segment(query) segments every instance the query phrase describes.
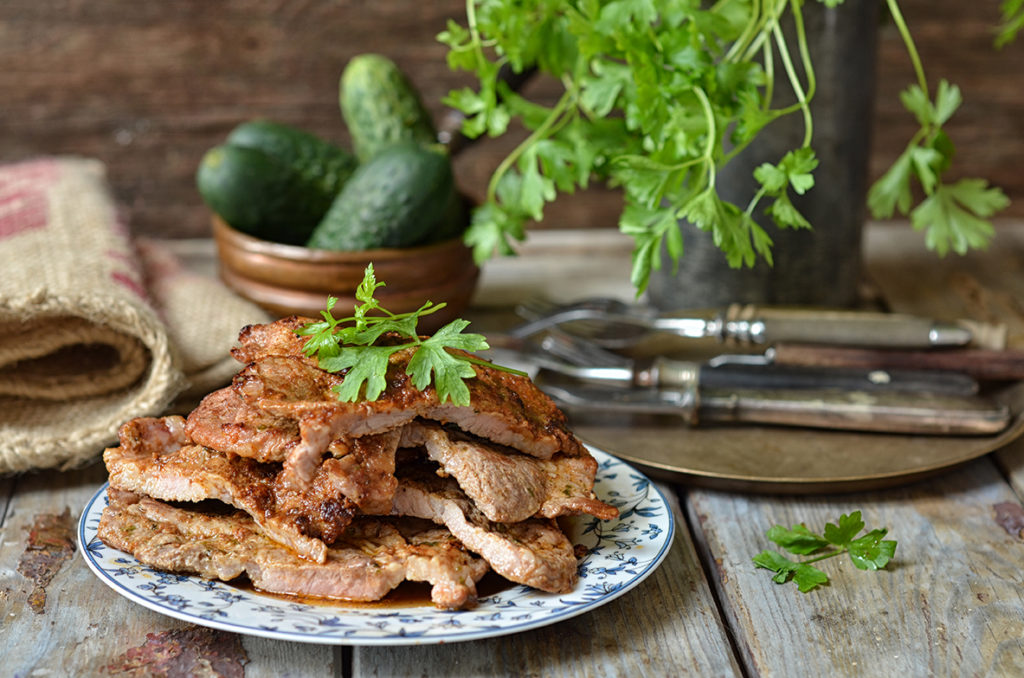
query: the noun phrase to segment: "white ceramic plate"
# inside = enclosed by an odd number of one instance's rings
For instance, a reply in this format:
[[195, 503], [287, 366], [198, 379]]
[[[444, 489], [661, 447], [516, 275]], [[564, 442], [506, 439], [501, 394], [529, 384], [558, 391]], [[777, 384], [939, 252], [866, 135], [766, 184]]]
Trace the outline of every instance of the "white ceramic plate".
[[476, 609], [452, 612], [421, 605], [405, 607], [362, 607], [328, 603], [312, 605], [196, 577], [164, 573], [140, 564], [133, 556], [106, 546], [96, 536], [100, 516], [107, 502], [106, 484], [94, 495], [84, 509], [79, 526], [79, 538], [86, 563], [102, 581], [124, 597], [157, 612], [200, 625], [240, 633], [276, 639], [323, 644], [378, 645], [430, 644], [472, 640], [513, 633], [547, 625], [590, 611], [626, 593], [652, 573], [668, 553], [674, 535], [674, 519], [664, 497], [648, 478], [623, 462], [599, 450], [590, 448], [599, 465], [595, 486], [597, 497], [620, 508], [619, 518], [604, 522], [588, 516], [572, 518], [568, 537], [575, 544], [584, 544], [589, 551], [579, 565], [580, 581], [570, 594], [549, 594], [518, 585], [481, 599]]

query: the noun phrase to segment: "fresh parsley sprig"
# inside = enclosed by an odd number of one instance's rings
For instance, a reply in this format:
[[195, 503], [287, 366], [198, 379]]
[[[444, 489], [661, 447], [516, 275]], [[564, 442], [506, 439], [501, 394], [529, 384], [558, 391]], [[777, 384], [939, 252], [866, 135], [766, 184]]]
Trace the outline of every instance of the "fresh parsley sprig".
[[[429, 301], [413, 312], [393, 313], [380, 305], [373, 294], [386, 283], [376, 281], [372, 263], [365, 270], [363, 279], [354, 294], [359, 303], [349, 317], [335, 318], [332, 313], [338, 299], [330, 296], [325, 310], [321, 312], [322, 321], [311, 323], [297, 330], [297, 334], [308, 337], [303, 350], [308, 357], [316, 356], [321, 369], [331, 372], [347, 371], [341, 384], [334, 388], [340, 401], [355, 402], [362, 397], [370, 401], [377, 400], [386, 387], [386, 375], [391, 355], [411, 347], [416, 348], [405, 369], [417, 390], [424, 390], [433, 382], [439, 401], [464, 406], [470, 404], [470, 392], [464, 380], [477, 376], [472, 366], [476, 364], [516, 373], [522, 373], [466, 355], [451, 353], [449, 348], [472, 352], [489, 349], [484, 335], [463, 332], [470, 323], [461, 319], [451, 321], [430, 337], [422, 337], [415, 331], [419, 319], [443, 308], [445, 303], [435, 304]], [[389, 341], [383, 345], [376, 343], [386, 333], [390, 334]]]
[[[904, 107], [914, 115], [920, 127], [893, 165], [872, 187], [868, 196], [868, 205], [875, 218], [889, 218], [897, 211], [904, 216], [909, 214], [913, 228], [924, 231], [927, 246], [943, 256], [950, 250], [962, 255], [972, 248], [984, 247], [995, 233], [989, 218], [1009, 204], [1009, 200], [999, 188], [988, 186], [984, 179], [965, 178], [951, 184], [942, 182], [942, 175], [952, 164], [955, 148], [942, 127], [960, 106], [962, 99], [959, 88], [942, 79], [932, 100], [917, 50], [895, 0], [887, 0], [890, 12], [908, 50], [918, 81], [906, 89], [900, 97]], [[913, 207], [912, 183], [915, 179], [925, 195], [925, 199]]]
[[[475, 74], [479, 87], [452, 91], [444, 102], [465, 114], [463, 131], [468, 137], [503, 135], [518, 120], [529, 134], [498, 166], [489, 181], [485, 200], [474, 211], [466, 239], [478, 261], [514, 251], [515, 242], [525, 238], [527, 221], [541, 219], [546, 204], [597, 179], [622, 189], [625, 201], [618, 227], [634, 239], [631, 281], [639, 294], [646, 288], [651, 271], [660, 268], [663, 247], [675, 263], [684, 254], [680, 219], [708, 231], [733, 267], [751, 266], [760, 258], [772, 262], [772, 238], [762, 224], [765, 215], [780, 228], [807, 228], [811, 226], [793, 204], [790, 192], [800, 194], [814, 187], [813, 121], [809, 105], [817, 87], [799, 0], [760, 0], [756, 2], [653, 2], [649, 0], [466, 0], [466, 26], [451, 20], [437, 39], [448, 46], [448, 66]], [[1006, 205], [1005, 195], [975, 178], [948, 185], [939, 181], [952, 156], [952, 145], [940, 128], [959, 103], [959, 91], [947, 84], [930, 103], [921, 65], [895, 0], [886, 0], [913, 61], [919, 84], [903, 96], [923, 125], [891, 172], [874, 187], [869, 205], [876, 216], [891, 216], [895, 208], [906, 214], [911, 205], [911, 178], [919, 179], [926, 197], [910, 216], [915, 227], [926, 230], [926, 244], [941, 253], [985, 245], [992, 233], [989, 217]], [[716, 189], [716, 174], [751, 143], [772, 121], [792, 113], [804, 118], [804, 138], [776, 164], [764, 164], [754, 172], [760, 188], [745, 207], [723, 200]], [[534, 68], [561, 83], [565, 92], [549, 107], [514, 93], [498, 77], [502, 66], [517, 72]], [[1015, 34], [1022, 0], [1004, 0], [1003, 11], [1007, 37]], [[776, 80], [789, 86], [796, 103], [783, 107], [771, 107]], [[787, 15], [793, 18], [795, 38], [787, 38], [779, 23]], [[843, 0], [819, 0], [831, 8]]]
[[801, 555], [819, 554], [814, 557], [800, 561], [794, 561], [775, 551], [763, 551], [752, 559], [755, 566], [776, 572], [773, 581], [781, 584], [791, 580], [796, 584], [801, 592], [807, 592], [829, 582], [829, 576], [811, 564], [846, 553], [857, 568], [863, 570], [876, 570], [884, 568], [895, 554], [897, 541], [884, 539], [887, 533], [885, 528], [875, 529], [857, 538], [865, 526], [860, 511], [841, 515], [837, 524], [827, 523], [822, 535], [815, 534], [802, 524], [795, 525], [789, 528], [779, 525], [772, 526], [765, 534], [769, 539], [791, 553]]

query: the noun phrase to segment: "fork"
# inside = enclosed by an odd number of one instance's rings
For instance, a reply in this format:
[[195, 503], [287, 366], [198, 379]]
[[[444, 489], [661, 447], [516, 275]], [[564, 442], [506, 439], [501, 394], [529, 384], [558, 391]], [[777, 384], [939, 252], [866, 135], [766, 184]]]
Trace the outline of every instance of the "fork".
[[516, 313], [528, 321], [517, 326], [508, 332], [510, 336], [524, 338], [545, 330], [553, 334], [556, 328], [563, 335], [586, 339], [590, 345], [596, 348], [615, 349], [626, 348], [634, 344], [651, 330], [643, 325], [652, 321], [658, 316], [657, 310], [651, 307], [634, 305], [610, 297], [595, 297], [565, 304], [558, 304], [547, 299], [533, 298], [525, 301], [516, 307]]
[[[962, 346], [981, 339], [995, 328], [980, 332], [963, 321], [944, 322], [931, 318], [895, 313], [849, 310], [774, 308], [734, 304], [712, 316], [664, 314], [652, 306], [633, 305], [611, 298], [595, 298], [553, 307], [538, 316], [540, 304], [533, 302], [527, 311], [535, 314], [535, 318], [512, 329], [509, 335], [522, 338], [555, 325], [574, 323], [579, 326], [569, 329], [606, 348], [627, 348], [652, 332], [664, 332], [688, 338], [716, 337], [723, 341], [742, 344], [769, 344], [785, 342], [856, 345], [903, 349]], [[582, 320], [601, 321], [580, 326]]]

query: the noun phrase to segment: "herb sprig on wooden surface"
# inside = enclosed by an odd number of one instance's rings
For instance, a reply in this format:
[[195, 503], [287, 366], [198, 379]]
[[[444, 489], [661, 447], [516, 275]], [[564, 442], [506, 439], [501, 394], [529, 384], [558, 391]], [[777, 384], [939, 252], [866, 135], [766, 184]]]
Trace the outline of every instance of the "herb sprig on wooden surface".
[[[363, 279], [354, 295], [359, 303], [349, 317], [334, 318], [332, 311], [338, 300], [333, 297], [328, 298], [326, 310], [321, 312], [322, 321], [311, 323], [298, 330], [297, 334], [309, 337], [303, 349], [307, 356], [316, 356], [321, 369], [331, 372], [347, 371], [342, 382], [335, 389], [340, 401], [353, 402], [363, 398], [372, 401], [377, 400], [387, 386], [386, 375], [391, 356], [402, 349], [416, 348], [405, 369], [417, 390], [424, 390], [433, 383], [440, 403], [450, 400], [455, 405], [465, 406], [470, 404], [470, 392], [464, 380], [476, 377], [473, 364], [481, 365], [518, 374], [522, 373], [465, 354], [453, 353], [447, 349], [456, 349], [473, 352], [489, 349], [484, 335], [463, 332], [470, 323], [462, 319], [453, 320], [428, 338], [420, 336], [416, 329], [419, 319], [443, 308], [445, 303], [435, 304], [427, 300], [416, 312], [393, 313], [384, 308], [374, 296], [376, 290], [386, 284], [377, 281], [371, 263], [365, 270]], [[386, 334], [391, 335], [386, 343], [377, 343]]]
[[[733, 267], [752, 266], [759, 257], [772, 262], [772, 239], [762, 224], [764, 213], [780, 228], [810, 228], [790, 198], [814, 187], [813, 119], [808, 105], [817, 87], [802, 18], [802, 2], [795, 0], [724, 0], [710, 4], [692, 0], [466, 0], [466, 25], [451, 21], [438, 39], [449, 47], [449, 67], [474, 73], [480, 86], [453, 91], [445, 102], [465, 114], [464, 134], [502, 136], [517, 119], [530, 133], [499, 165], [490, 179], [485, 200], [474, 212], [467, 238], [478, 260], [512, 252], [514, 241], [524, 239], [526, 221], [542, 219], [545, 204], [596, 179], [622, 188], [625, 200], [618, 226], [635, 240], [631, 280], [638, 292], [645, 290], [652, 270], [659, 268], [663, 246], [676, 263], [683, 254], [681, 218], [710, 233]], [[942, 127], [960, 103], [959, 89], [942, 82], [932, 99], [916, 49], [895, 0], [886, 1], [912, 59], [917, 81], [901, 98], [922, 126], [894, 166], [872, 190], [869, 206], [877, 218], [908, 213], [915, 228], [926, 230], [926, 243], [941, 254], [984, 245], [993, 234], [989, 218], [1008, 203], [1001, 191], [976, 178], [945, 185], [940, 178], [952, 160], [953, 147]], [[800, 144], [773, 164], [764, 164], [754, 172], [760, 188], [746, 206], [723, 201], [716, 188], [716, 174], [775, 119], [792, 114], [803, 116], [805, 132]], [[565, 90], [553, 105], [541, 105], [510, 90], [497, 75], [503, 66], [518, 72], [535, 68], [560, 82]], [[771, 104], [776, 81], [789, 85], [796, 103], [774, 109]], [[1019, 0], [1007, 0], [1003, 10], [1009, 31], [1019, 10]], [[779, 23], [788, 13], [795, 24], [795, 42], [786, 38]], [[926, 196], [911, 210], [914, 181]], [[819, 0], [831, 8], [843, 0]], [[806, 75], [798, 78], [798, 62]]]
[[883, 539], [887, 534], [886, 528], [874, 529], [861, 536], [857, 536], [865, 527], [860, 511], [841, 515], [837, 524], [826, 523], [823, 534], [815, 534], [801, 523], [788, 528], [781, 525], [774, 525], [766, 532], [766, 536], [788, 552], [799, 555], [818, 554], [800, 561], [794, 561], [775, 551], [763, 551], [753, 558], [755, 566], [776, 572], [772, 580], [781, 584], [791, 580], [796, 584], [801, 592], [807, 592], [830, 581], [828, 575], [811, 564], [846, 553], [857, 568], [863, 570], [876, 570], [884, 568], [894, 556], [897, 545], [896, 541]]

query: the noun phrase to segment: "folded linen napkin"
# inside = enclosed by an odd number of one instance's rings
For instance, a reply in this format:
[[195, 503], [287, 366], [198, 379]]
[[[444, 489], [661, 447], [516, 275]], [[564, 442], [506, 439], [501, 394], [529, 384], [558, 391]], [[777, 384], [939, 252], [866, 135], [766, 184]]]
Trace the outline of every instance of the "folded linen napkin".
[[0, 473], [42, 468], [71, 468], [98, 456], [115, 439], [118, 426], [132, 417], [160, 415], [182, 393], [204, 393], [227, 382], [238, 368], [227, 354], [242, 325], [268, 320], [266, 312], [233, 294], [215, 279], [189, 273], [159, 244], [132, 240], [109, 193], [103, 164], [91, 159], [59, 157], [0, 166]]

